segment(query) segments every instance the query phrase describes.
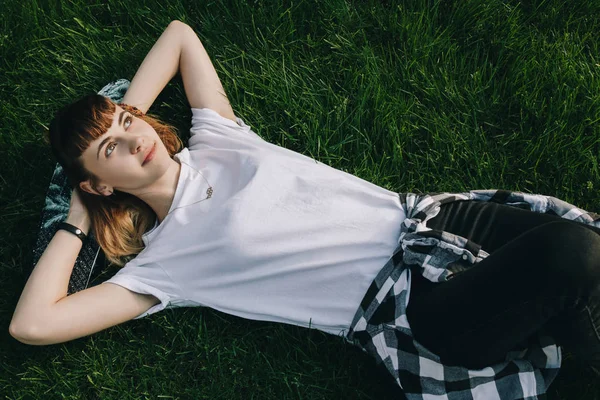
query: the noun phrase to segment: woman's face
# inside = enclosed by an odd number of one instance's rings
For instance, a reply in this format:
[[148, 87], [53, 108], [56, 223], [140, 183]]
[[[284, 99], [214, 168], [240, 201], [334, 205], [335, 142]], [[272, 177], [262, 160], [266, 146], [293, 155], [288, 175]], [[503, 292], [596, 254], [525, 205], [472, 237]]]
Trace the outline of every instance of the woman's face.
[[[140, 190], [149, 186], [165, 173], [171, 160], [166, 148], [156, 132], [148, 123], [134, 116], [117, 105], [111, 127], [100, 137], [94, 140], [81, 156], [84, 167], [90, 171], [100, 179], [99, 187], [91, 187], [87, 181], [80, 184], [82, 189], [91, 193], [95, 190], [104, 195], [109, 195], [114, 189], [138, 195]], [[154, 153], [151, 160], [144, 163], [145, 158], [151, 151]]]

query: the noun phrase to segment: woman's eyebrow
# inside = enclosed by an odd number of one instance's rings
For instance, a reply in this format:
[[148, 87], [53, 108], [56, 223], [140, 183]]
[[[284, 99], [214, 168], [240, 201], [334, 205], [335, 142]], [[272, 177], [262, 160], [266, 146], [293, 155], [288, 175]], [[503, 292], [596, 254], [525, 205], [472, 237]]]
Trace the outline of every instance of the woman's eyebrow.
[[124, 110], [120, 113], [119, 118], [119, 126], [123, 125], [122, 124], [123, 115], [125, 114], [126, 110]]
[[[106, 138], [100, 143], [100, 144], [98, 148], [97, 155], [97, 160], [99, 160], [99, 154], [101, 150], [105, 143], [111, 139], [113, 138], [110, 136]], [[126, 110], [123, 110], [119, 115], [119, 126], [123, 125], [122, 124], [123, 118], [124, 113], [125, 115]]]

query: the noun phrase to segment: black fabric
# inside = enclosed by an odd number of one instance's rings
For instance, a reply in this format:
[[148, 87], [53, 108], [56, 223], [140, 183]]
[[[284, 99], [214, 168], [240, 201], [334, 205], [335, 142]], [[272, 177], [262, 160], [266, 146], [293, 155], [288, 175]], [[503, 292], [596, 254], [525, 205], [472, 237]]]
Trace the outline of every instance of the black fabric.
[[600, 228], [576, 221], [569, 221], [556, 215], [532, 212], [526, 209], [492, 202], [483, 202], [459, 200], [441, 205], [439, 214], [428, 222], [427, 226], [432, 229], [447, 231], [464, 237], [482, 246], [484, 250], [490, 253], [528, 230], [545, 223], [556, 221], [563, 221], [590, 229], [600, 234]]
[[502, 360], [510, 349], [527, 342], [537, 332], [544, 330], [556, 339], [557, 343], [580, 359], [595, 364], [600, 363], [600, 260], [600, 229], [592, 226], [547, 214], [543, 214], [491, 202], [458, 201], [442, 205], [439, 214], [428, 222], [427, 226], [432, 229], [445, 231], [465, 237], [482, 246], [491, 255], [470, 269], [462, 272], [447, 282], [434, 283], [417, 274], [412, 274], [413, 281], [407, 314], [415, 339], [440, 356], [442, 361], [450, 365], [463, 365], [470, 368], [481, 368]]

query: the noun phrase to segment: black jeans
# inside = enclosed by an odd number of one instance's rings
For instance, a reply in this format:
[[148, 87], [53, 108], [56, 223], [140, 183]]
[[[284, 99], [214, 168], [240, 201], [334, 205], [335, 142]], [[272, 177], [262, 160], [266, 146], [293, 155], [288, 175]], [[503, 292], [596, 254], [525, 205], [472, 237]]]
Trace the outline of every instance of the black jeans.
[[491, 255], [471, 268], [442, 283], [432, 283], [417, 273], [412, 273], [412, 283], [407, 315], [415, 339], [438, 355], [443, 363], [478, 369], [504, 360], [507, 352], [525, 342], [542, 329], [553, 337], [560, 346], [584, 363], [600, 366], [600, 229], [581, 223], [500, 204], [476, 201], [456, 201], [442, 206], [439, 214], [426, 224], [432, 229], [444, 230], [467, 238], [481, 245]]

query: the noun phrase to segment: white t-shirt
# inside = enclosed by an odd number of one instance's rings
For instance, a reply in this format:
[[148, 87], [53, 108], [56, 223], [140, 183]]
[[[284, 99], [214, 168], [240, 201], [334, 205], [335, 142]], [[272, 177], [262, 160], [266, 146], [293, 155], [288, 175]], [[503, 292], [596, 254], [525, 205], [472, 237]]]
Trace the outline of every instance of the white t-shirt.
[[[343, 333], [347, 330], [362, 299], [375, 276], [389, 259], [399, 242], [400, 226], [405, 217], [398, 194], [295, 152], [265, 141], [239, 118], [236, 123], [207, 108], [193, 109], [191, 135], [188, 147], [174, 157], [183, 162], [170, 214], [143, 236], [146, 248], [106, 282], [120, 285], [135, 292], [154, 295], [161, 301], [136, 319], [167, 308], [186, 306], [204, 306], [248, 319], [279, 322], [314, 328], [333, 334]], [[206, 197], [207, 181], [185, 163], [201, 172], [215, 191], [210, 199], [196, 202]]]

